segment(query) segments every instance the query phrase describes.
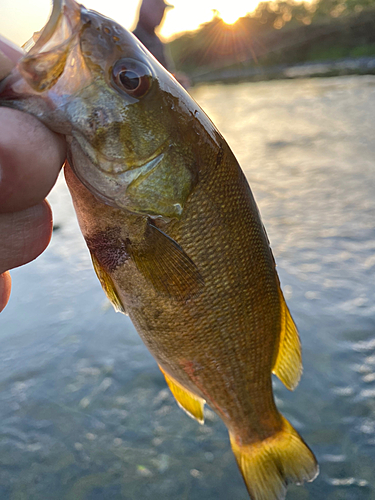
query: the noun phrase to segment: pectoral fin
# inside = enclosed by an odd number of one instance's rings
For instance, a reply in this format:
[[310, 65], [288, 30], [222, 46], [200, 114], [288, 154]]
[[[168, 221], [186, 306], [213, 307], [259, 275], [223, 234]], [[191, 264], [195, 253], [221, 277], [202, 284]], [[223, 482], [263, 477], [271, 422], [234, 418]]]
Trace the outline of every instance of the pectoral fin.
[[119, 296], [115, 286], [111, 277], [104, 269], [99, 263], [94, 254], [91, 251], [91, 256], [93, 264], [95, 271], [105, 293], [117, 312], [121, 312], [127, 314], [124, 307]]
[[169, 296], [170, 298], [180, 300], [186, 300], [200, 293], [204, 285], [204, 281], [197, 267], [181, 247], [175, 241], [149, 222], [147, 226], [144, 243], [140, 246], [129, 245], [129, 252], [137, 267], [144, 277], [150, 281], [158, 292]]
[[191, 417], [197, 420], [200, 424], [204, 424], [204, 406], [205, 400], [197, 396], [189, 391], [173, 378], [164, 371], [159, 364], [159, 367], [165, 377], [168, 386], [176, 400], [179, 406]]
[[272, 371], [284, 384], [289, 390], [293, 390], [298, 385], [302, 372], [302, 366], [301, 345], [297, 329], [286, 303], [283, 295], [281, 289], [279, 289], [281, 310], [281, 325], [279, 349], [275, 364]]

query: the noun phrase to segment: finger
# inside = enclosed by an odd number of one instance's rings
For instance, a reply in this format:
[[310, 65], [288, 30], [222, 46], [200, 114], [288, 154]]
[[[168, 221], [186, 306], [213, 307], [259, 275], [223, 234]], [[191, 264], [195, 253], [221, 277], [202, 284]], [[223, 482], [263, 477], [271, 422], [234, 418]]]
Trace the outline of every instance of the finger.
[[11, 278], [9, 272], [6, 272], [0, 275], [0, 312], [4, 309], [9, 299], [11, 288]]
[[0, 254], [0, 274], [8, 270], [25, 264], [36, 258], [47, 246], [50, 240], [52, 232], [52, 213], [49, 205], [45, 200], [44, 202], [22, 211], [13, 213], [0, 214], [1, 253]]
[[0, 212], [16, 212], [33, 206], [45, 198], [55, 183], [59, 171], [65, 159], [65, 141], [63, 137], [49, 130], [34, 117], [16, 110], [0, 107]]
[[7, 58], [15, 63], [16, 62], [20, 59], [25, 52], [24, 50], [16, 45], [12, 42], [1, 35], [0, 36], [0, 52], [2, 52]]
[[9, 74], [17, 62], [24, 53], [24, 51], [0, 35], [0, 80], [4, 78]]

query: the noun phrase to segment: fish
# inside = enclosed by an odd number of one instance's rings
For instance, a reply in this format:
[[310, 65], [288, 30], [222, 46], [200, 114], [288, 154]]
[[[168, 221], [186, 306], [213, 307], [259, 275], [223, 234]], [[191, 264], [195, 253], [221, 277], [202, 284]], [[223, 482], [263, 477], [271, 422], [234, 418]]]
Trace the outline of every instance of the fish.
[[285, 498], [288, 484], [313, 480], [319, 472], [315, 456], [299, 434], [277, 409], [272, 390], [272, 373], [291, 391], [297, 386], [302, 373], [301, 346], [297, 329], [283, 295], [269, 241], [248, 182], [226, 141], [202, 109], [131, 33], [114, 21], [71, 0], [56, 0], [45, 28], [34, 36], [17, 66], [0, 84], [0, 105], [31, 113], [52, 130], [66, 136], [68, 151], [65, 175], [82, 233], [86, 241], [98, 279], [116, 310], [129, 315], [143, 341], [156, 360], [176, 401], [192, 417], [203, 424], [205, 403], [217, 413], [227, 427], [231, 446], [251, 500], [280, 500]]

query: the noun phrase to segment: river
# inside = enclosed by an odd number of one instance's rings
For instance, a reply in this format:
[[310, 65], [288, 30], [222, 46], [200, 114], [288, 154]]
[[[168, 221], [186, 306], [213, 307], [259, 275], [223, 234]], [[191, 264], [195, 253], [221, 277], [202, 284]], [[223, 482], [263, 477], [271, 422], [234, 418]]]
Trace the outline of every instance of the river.
[[[275, 379], [275, 391], [278, 407], [309, 443], [320, 463], [321, 473], [314, 482], [302, 487], [290, 486], [287, 500], [375, 500], [375, 140], [375, 76], [327, 78], [194, 87], [192, 93], [230, 143], [249, 181], [267, 229], [288, 303], [298, 326], [303, 347], [304, 375], [298, 388], [291, 394]], [[225, 426], [209, 408], [206, 413], [206, 426], [200, 426], [177, 407], [153, 359], [144, 346], [128, 318], [112, 310], [92, 270], [89, 255], [79, 230], [63, 178], [59, 179], [50, 196], [56, 227], [49, 249], [34, 262], [12, 272], [13, 289], [10, 303], [0, 317], [0, 500], [230, 500], [249, 499], [230, 448]]]

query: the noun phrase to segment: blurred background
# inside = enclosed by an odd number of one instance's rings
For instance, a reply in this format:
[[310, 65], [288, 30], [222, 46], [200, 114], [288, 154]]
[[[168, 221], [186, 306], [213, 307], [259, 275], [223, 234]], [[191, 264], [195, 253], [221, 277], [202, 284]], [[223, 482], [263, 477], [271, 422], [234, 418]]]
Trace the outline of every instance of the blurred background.
[[[177, 71], [185, 72], [192, 82], [254, 80], [316, 75], [375, 74], [375, 0], [308, 0], [304, 1], [286, 0], [265, 1], [251, 0], [171, 0], [173, 8], [169, 10], [157, 32], [167, 44]], [[16, 7], [13, 0], [1, 0], [0, 33], [19, 45], [25, 43], [35, 31], [40, 30], [47, 20], [50, 9], [50, 0], [17, 0]], [[87, 0], [84, 5], [114, 19], [128, 29], [135, 29], [140, 0]]]
[[[177, 69], [186, 73], [195, 85], [189, 90], [227, 139], [249, 180], [270, 239], [286, 298], [301, 333], [305, 373], [297, 390], [291, 394], [275, 378], [275, 391], [278, 407], [309, 443], [320, 463], [321, 473], [311, 485], [289, 487], [287, 500], [375, 500], [375, 180], [374, 176], [375, 76], [371, 76], [375, 47], [372, 3], [329, 0], [311, 3], [272, 2], [253, 5], [232, 1], [242, 19], [226, 19], [219, 8], [200, 21], [200, 9], [193, 12], [199, 26], [182, 27], [196, 31], [174, 36], [169, 45]], [[208, 407], [205, 426], [198, 425], [177, 407], [153, 359], [143, 345], [129, 319], [112, 311], [95, 275], [62, 177], [48, 198], [54, 210], [55, 228], [50, 247], [36, 261], [12, 272], [13, 286], [11, 301], [0, 317], [0, 500], [105, 500], [109, 499], [220, 500], [248, 498], [229, 445], [226, 428]], [[107, 12], [115, 2], [105, 1], [86, 4], [126, 24], [115, 12]], [[176, 0], [163, 25], [179, 10], [194, 11], [194, 4]], [[43, 25], [49, 13], [47, 4], [44, 19], [32, 26], [19, 43]], [[318, 60], [321, 74], [336, 75], [331, 77], [310, 78]], [[0, 33], [6, 34], [2, 15]], [[229, 40], [243, 40], [236, 46]], [[130, 7], [126, 2], [117, 11]]]

